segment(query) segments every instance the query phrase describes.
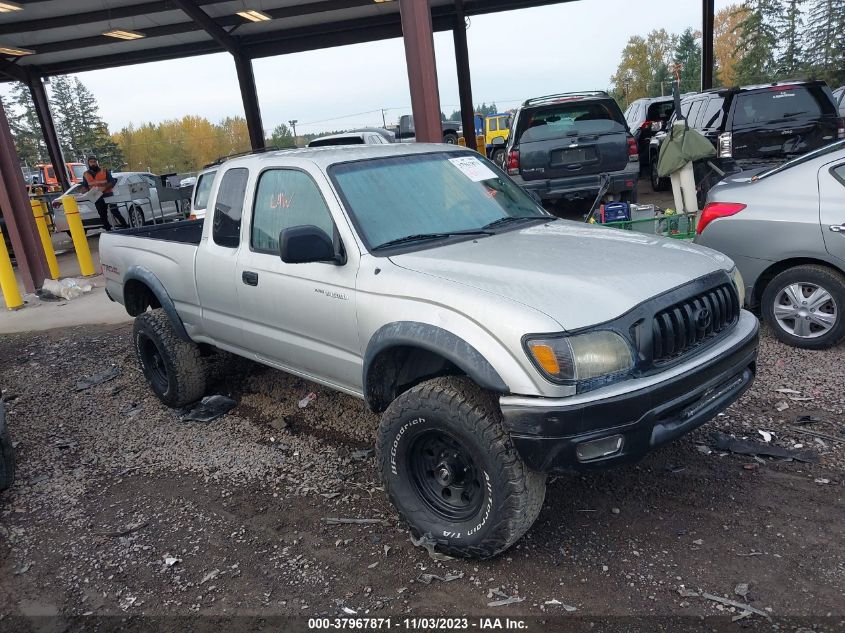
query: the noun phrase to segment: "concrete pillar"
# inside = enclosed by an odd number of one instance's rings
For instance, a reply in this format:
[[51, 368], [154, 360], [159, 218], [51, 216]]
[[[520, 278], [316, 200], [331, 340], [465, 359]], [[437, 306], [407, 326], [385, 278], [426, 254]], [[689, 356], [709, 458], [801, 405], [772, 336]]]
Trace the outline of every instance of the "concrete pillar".
[[48, 265], [41, 244], [34, 216], [25, 187], [19, 159], [4, 108], [0, 102], [0, 204], [8, 233], [26, 292], [33, 292], [42, 285], [44, 279], [51, 277]]
[[415, 131], [417, 141], [438, 143], [442, 142], [442, 129], [440, 115], [440, 104], [430, 7], [428, 0], [400, 0], [400, 11]]
[[453, 33], [456, 63], [463, 134], [468, 148], [477, 150], [475, 127], [474, 104], [472, 95], [470, 65], [469, 61], [465, 19], [464, 4], [463, 0], [455, 0], [456, 17]]

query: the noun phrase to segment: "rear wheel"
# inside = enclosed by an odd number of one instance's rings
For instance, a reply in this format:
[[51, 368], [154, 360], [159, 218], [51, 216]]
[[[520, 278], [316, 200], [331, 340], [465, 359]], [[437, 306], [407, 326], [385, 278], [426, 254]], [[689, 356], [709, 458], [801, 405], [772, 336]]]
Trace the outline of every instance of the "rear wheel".
[[506, 153], [504, 149], [498, 149], [493, 152], [492, 158], [493, 162], [499, 166], [504, 168], [505, 159]]
[[139, 315], [135, 320], [133, 331], [133, 341], [137, 356], [143, 372], [156, 396], [165, 404], [172, 407], [184, 406], [200, 399], [204, 395], [206, 380], [205, 370], [199, 347], [194, 343], [180, 338], [173, 329], [169, 319], [163, 311], [159, 309]]
[[509, 547], [530, 528], [540, 511], [545, 493], [545, 475], [528, 469], [518, 455], [504, 427], [495, 397], [466, 378], [444, 377], [424, 382], [398, 397], [384, 413], [379, 429], [378, 444], [380, 470], [390, 498], [416, 538], [426, 536], [434, 541], [438, 550], [454, 556], [484, 558], [496, 555]]
[[144, 225], [145, 220], [143, 211], [139, 206], [133, 205], [129, 210], [128, 217], [129, 215], [129, 225], [134, 228], [140, 227]]
[[450, 132], [443, 135], [443, 142], [447, 144], [457, 144], [458, 140], [458, 135]]
[[824, 349], [839, 343], [845, 336], [845, 277], [836, 271], [822, 266], [804, 265], [789, 269], [779, 274], [767, 284], [762, 297], [763, 317], [778, 339], [790, 345], [808, 349]]

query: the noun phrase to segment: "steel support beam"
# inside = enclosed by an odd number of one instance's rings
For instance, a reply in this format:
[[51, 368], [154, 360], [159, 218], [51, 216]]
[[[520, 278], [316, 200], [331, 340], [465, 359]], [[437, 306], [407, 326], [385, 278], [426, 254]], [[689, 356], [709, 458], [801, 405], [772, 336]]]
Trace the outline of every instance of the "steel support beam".
[[453, 28], [453, 34], [459, 92], [459, 96], [463, 134], [468, 148], [477, 150], [474, 106], [472, 94], [470, 67], [468, 51], [464, 5], [463, 0], [455, 0], [455, 24]]
[[702, 69], [701, 86], [702, 90], [707, 90], [713, 88], [714, 66], [714, 45], [715, 13], [714, 0], [702, 0], [703, 15], [702, 30]]
[[400, 0], [400, 12], [415, 132], [417, 142], [442, 143], [441, 113], [431, 14], [428, 0]]
[[240, 47], [235, 39], [221, 26], [210, 17], [205, 11], [198, 7], [194, 0], [172, 0], [172, 2], [201, 27], [225, 49], [233, 55], [237, 55], [241, 53]]
[[41, 77], [35, 73], [29, 72], [27, 78], [27, 83], [35, 106], [36, 112], [51, 162], [54, 167], [54, 172], [61, 186], [63, 191], [68, 191], [70, 185], [60, 144], [55, 127], [46, 92]]
[[38, 233], [29, 199], [26, 191], [18, 157], [4, 107], [0, 102], [0, 204], [8, 233], [26, 292], [34, 292], [50, 274]]
[[244, 109], [252, 150], [262, 149], [266, 146], [259, 104], [252, 63], [251, 59], [241, 54], [235, 54], [234, 58]]

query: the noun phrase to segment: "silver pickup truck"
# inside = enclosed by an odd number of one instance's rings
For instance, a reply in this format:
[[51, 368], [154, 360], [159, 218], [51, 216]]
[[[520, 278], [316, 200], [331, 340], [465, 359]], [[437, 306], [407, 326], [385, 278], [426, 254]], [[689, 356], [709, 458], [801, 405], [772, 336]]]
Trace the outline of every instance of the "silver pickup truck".
[[136, 318], [132, 338], [143, 371], [157, 397], [170, 406], [183, 406], [204, 396], [204, 358], [219, 348], [365, 399], [370, 409], [382, 414], [377, 441], [379, 467], [390, 498], [417, 537], [428, 535], [444, 553], [487, 558], [508, 548], [533, 524], [544, 500], [546, 473], [596, 469], [631, 461], [713, 418], [750, 386], [756, 371], [757, 319], [741, 308], [744, 288], [731, 260], [715, 251], [682, 242], [555, 219], [487, 159], [457, 146], [396, 145], [280, 151], [253, 155], [223, 162], [213, 179], [206, 220], [115, 232], [101, 236], [100, 253], [109, 296]]

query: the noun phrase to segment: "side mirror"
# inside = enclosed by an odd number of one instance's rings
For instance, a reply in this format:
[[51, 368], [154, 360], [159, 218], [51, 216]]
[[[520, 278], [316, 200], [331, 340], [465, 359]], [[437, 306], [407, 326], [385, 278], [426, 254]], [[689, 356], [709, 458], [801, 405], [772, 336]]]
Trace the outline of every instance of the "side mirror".
[[491, 144], [496, 147], [502, 146], [502, 148], [505, 144], [505, 138], [503, 137], [499, 136], [492, 139]]
[[293, 264], [319, 262], [332, 262], [340, 264], [344, 263], [343, 259], [336, 254], [332, 238], [321, 229], [312, 225], [304, 225], [283, 229], [279, 235], [279, 242], [280, 256], [283, 262]]

